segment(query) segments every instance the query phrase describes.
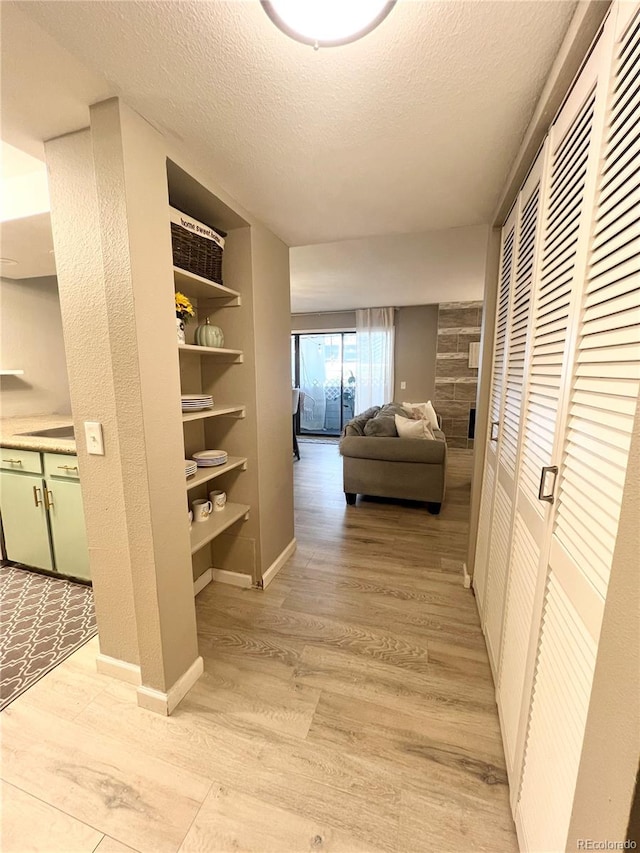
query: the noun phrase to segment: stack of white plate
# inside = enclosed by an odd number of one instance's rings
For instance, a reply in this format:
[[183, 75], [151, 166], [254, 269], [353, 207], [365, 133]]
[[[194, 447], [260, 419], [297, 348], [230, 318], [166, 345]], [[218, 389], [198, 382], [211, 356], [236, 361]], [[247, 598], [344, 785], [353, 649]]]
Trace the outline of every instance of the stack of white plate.
[[198, 395], [182, 395], [181, 400], [182, 412], [199, 411], [213, 407], [213, 398], [209, 395], [200, 394]]
[[198, 467], [213, 467], [223, 465], [227, 462], [228, 456], [226, 452], [222, 450], [205, 450], [193, 454], [194, 459], [196, 462]]
[[197, 471], [198, 466], [195, 460], [191, 459], [185, 459], [185, 474], [186, 478], [193, 476]]

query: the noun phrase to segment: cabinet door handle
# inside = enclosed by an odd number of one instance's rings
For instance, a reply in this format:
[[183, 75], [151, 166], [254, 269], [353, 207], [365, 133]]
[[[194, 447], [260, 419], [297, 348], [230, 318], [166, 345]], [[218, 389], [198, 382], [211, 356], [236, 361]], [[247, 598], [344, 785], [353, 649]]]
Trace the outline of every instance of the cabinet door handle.
[[22, 465], [23, 463], [21, 459], [3, 459], [3, 461], [12, 464]]
[[[494, 442], [498, 442], [499, 425], [499, 421], [494, 421], [491, 423], [490, 436], [490, 441]], [[496, 431], [494, 435], [494, 430], [498, 427], [497, 433]]]
[[40, 492], [41, 492], [40, 488], [33, 486], [33, 490], [34, 500], [35, 506], [37, 507], [43, 504]]
[[44, 492], [45, 499], [45, 503], [46, 509], [50, 509], [54, 507], [53, 496], [52, 491], [46, 488]]
[[[554, 500], [554, 495], [558, 472], [558, 466], [543, 466], [541, 470], [541, 475], [538, 495], [538, 499], [553, 504]], [[545, 494], [546, 478], [548, 473], [553, 474], [553, 483], [549, 493]]]
[[59, 469], [67, 471], [78, 471], [78, 466], [60, 465], [62, 466], [57, 466], [58, 468]]

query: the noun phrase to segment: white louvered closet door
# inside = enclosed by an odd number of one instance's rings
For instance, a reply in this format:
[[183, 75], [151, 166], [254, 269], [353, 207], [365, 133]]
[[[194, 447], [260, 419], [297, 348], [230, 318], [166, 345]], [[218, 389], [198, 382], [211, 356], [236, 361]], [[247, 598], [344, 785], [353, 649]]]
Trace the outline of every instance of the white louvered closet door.
[[502, 230], [501, 260], [500, 264], [498, 301], [496, 313], [490, 406], [490, 419], [491, 423], [487, 439], [480, 510], [479, 529], [474, 576], [474, 590], [477, 597], [480, 613], [484, 614], [487, 602], [486, 590], [489, 579], [489, 558], [495, 490], [497, 479], [497, 463], [498, 433], [503, 404], [507, 339], [511, 285], [513, 274], [515, 242], [516, 238], [515, 227], [517, 212], [515, 206]]
[[516, 487], [516, 466], [520, 437], [520, 420], [531, 307], [532, 288], [540, 221], [540, 185], [543, 157], [539, 155], [517, 200], [512, 276], [507, 318], [502, 397], [502, 408], [494, 413], [500, 420], [496, 450], [496, 478], [489, 547], [485, 613], [485, 635], [496, 682], [498, 684], [501, 661], [501, 654], [512, 525]]
[[498, 482], [495, 505], [504, 504], [504, 549], [497, 550], [490, 560], [501, 560], [504, 566], [505, 591], [503, 627], [496, 681], [498, 706], [505, 743], [505, 752], [510, 780], [514, 778], [513, 768], [514, 750], [521, 711], [524, 665], [530, 640], [535, 575], [526, 570], [530, 546], [522, 553], [522, 541], [514, 542], [513, 535], [517, 485], [517, 471], [523, 439], [522, 410], [527, 370], [531, 350], [532, 311], [540, 250], [541, 222], [543, 218], [542, 197], [547, 167], [548, 147], [545, 143], [520, 193], [518, 201], [518, 237], [509, 328], [509, 341], [506, 371], [505, 403], [498, 461]]
[[499, 689], [502, 730], [511, 789], [511, 803], [515, 810], [520, 787], [540, 624], [550, 533], [552, 504], [539, 498], [539, 487], [548, 488], [553, 479], [541, 473], [555, 464], [559, 418], [566, 392], [566, 379], [569, 367], [571, 329], [576, 325], [572, 309], [576, 298], [578, 253], [586, 248], [590, 207], [586, 195], [588, 168], [595, 169], [599, 142], [595, 120], [596, 87], [602, 48], [594, 51], [556, 120], [548, 136], [542, 207], [542, 225], [533, 299], [526, 385], [522, 410], [520, 451], [518, 461], [516, 507], [514, 512], [509, 574], [513, 611], [508, 617], [504, 643], [504, 665], [500, 675]]
[[[640, 388], [640, 10], [638, 4], [616, 4], [601, 41], [604, 57], [596, 58], [603, 70], [600, 95], [606, 103], [596, 105], [596, 115], [601, 115], [605, 127], [596, 129], [599, 155], [594, 188], [587, 186], [589, 231], [584, 264], [577, 260], [576, 334], [571, 339], [572, 360], [555, 454], [559, 468], [551, 536], [543, 580], [543, 602], [520, 796], [516, 816], [528, 850], [565, 850], [586, 721], [602, 617], [616, 537], [632, 427]], [[612, 81], [608, 74], [613, 41]]]

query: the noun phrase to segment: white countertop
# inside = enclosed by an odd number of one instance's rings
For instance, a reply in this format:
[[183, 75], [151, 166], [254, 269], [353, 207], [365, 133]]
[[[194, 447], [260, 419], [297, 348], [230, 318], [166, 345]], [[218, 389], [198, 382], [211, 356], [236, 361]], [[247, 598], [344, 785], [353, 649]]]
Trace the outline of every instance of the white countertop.
[[23, 417], [0, 419], [0, 446], [45, 452], [53, 452], [71, 454], [76, 454], [76, 445], [75, 440], [69, 440], [39, 436], [27, 436], [22, 433], [70, 425], [72, 421], [71, 415], [35, 415]]

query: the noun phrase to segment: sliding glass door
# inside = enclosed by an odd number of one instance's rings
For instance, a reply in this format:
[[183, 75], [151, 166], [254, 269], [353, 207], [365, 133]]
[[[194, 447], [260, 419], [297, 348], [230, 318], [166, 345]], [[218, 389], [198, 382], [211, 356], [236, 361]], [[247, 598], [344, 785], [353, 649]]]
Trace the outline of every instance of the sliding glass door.
[[292, 334], [292, 375], [295, 387], [302, 389], [298, 418], [298, 434], [339, 435], [344, 424], [354, 416], [356, 350], [355, 343], [356, 337], [354, 332]]

